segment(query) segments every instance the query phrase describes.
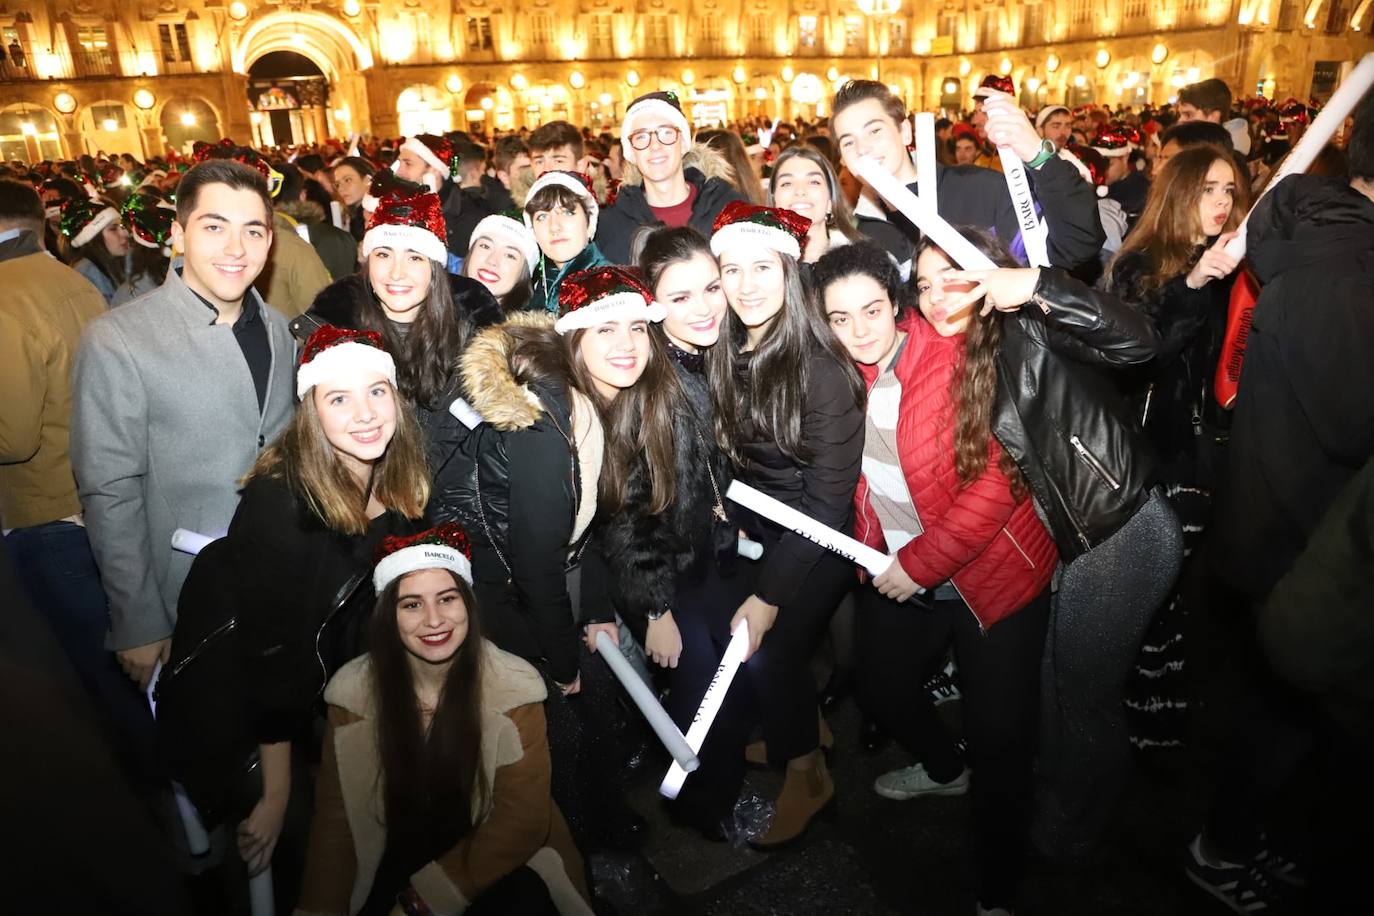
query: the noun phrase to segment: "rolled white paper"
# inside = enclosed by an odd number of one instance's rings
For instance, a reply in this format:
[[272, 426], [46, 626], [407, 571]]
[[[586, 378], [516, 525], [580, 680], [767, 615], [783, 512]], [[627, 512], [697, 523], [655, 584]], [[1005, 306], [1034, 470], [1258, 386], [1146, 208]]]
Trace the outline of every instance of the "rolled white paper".
[[198, 555], [201, 550], [215, 539], [206, 535], [195, 532], [182, 528], [178, 528], [172, 533], [171, 545], [174, 550], [192, 555]]
[[[1266, 185], [1264, 193], [1273, 188], [1287, 175], [1305, 172], [1374, 84], [1374, 52], [1366, 54], [1342, 82], [1295, 146], [1280, 164], [1275, 174]], [[1225, 246], [1226, 253], [1236, 259], [1244, 258], [1246, 251], [1246, 225], [1258, 202], [1264, 196], [1263, 192], [1250, 210], [1239, 228], [1238, 235]]]
[[937, 165], [935, 127], [935, 115], [931, 112], [918, 112], [914, 116], [916, 169], [917, 173], [918, 197], [933, 207], [937, 207]]
[[763, 547], [761, 543], [754, 541], [750, 539], [742, 537], [738, 539], [737, 548], [738, 555], [751, 560], [759, 560], [763, 554]]
[[870, 158], [861, 158], [857, 166], [857, 176], [867, 184], [891, 206], [899, 211], [936, 244], [961, 268], [967, 270], [993, 269], [997, 266], [976, 248], [937, 213], [935, 207], [922, 201], [878, 162]]
[[648, 687], [624, 657], [619, 648], [603, 630], [597, 632], [596, 641], [599, 653], [609, 666], [674, 760], [688, 772], [695, 771], [699, 766], [699, 761], [682, 734]]
[[783, 503], [735, 479], [727, 488], [726, 497], [764, 517], [861, 566], [875, 578], [886, 571], [893, 560], [890, 556], [820, 523]]
[[[750, 641], [747, 620], [741, 619], [705, 692], [685, 737], [686, 742], [694, 754], [699, 752], [727, 694], [730, 686], [747, 653]], [[676, 799], [688, 775], [687, 771], [674, 762], [665, 776], [660, 786], [660, 794], [669, 799]]]
[[250, 909], [252, 916], [274, 916], [275, 911], [272, 872], [270, 865], [262, 871], [249, 879]]

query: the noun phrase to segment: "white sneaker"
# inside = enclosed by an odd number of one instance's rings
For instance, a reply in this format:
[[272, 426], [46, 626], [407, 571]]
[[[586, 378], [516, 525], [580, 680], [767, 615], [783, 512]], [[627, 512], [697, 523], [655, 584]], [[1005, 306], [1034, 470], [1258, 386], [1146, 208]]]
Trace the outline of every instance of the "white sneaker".
[[893, 800], [907, 800], [925, 795], [942, 796], [958, 796], [967, 793], [970, 771], [967, 767], [952, 781], [944, 783], [933, 780], [925, 770], [922, 764], [918, 763], [911, 766], [891, 771], [882, 775], [875, 780], [874, 789], [877, 794]]

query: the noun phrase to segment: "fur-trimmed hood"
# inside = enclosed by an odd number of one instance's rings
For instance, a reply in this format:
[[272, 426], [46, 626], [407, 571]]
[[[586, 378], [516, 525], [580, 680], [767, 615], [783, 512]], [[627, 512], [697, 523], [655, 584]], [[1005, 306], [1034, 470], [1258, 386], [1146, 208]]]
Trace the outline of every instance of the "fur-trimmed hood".
[[[718, 178], [729, 183], [734, 177], [733, 170], [725, 156], [705, 143], [695, 142], [683, 159], [683, 168], [695, 168], [707, 179]], [[636, 167], [626, 159], [622, 165], [622, 186], [641, 186], [644, 180]]]
[[472, 339], [461, 360], [460, 367], [468, 401], [487, 423], [496, 429], [507, 432], [532, 427], [545, 411], [545, 405], [527, 383], [517, 382], [510, 363], [516, 340], [506, 329], [511, 326], [540, 329], [556, 337], [555, 316], [546, 313], [521, 311], [510, 314], [504, 324], [485, 328]]
[[280, 212], [303, 224], [326, 222], [327, 218], [324, 208], [315, 201], [304, 199], [295, 201], [277, 202], [274, 207]]

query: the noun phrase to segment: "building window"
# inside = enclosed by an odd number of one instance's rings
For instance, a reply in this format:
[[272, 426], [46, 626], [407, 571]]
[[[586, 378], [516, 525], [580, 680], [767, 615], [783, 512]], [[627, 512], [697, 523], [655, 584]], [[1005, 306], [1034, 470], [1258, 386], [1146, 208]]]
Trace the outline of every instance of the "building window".
[[1294, 29], [1298, 13], [1298, 0], [1281, 0], [1278, 13], [1276, 29], [1280, 31], [1290, 31]]
[[3, 48], [9, 65], [20, 70], [28, 70], [28, 58], [17, 28], [13, 27], [4, 27], [0, 36], [3, 40]]
[[983, 10], [979, 14], [978, 50], [985, 50], [1000, 47], [1001, 45], [998, 23], [998, 15], [996, 10]]
[[553, 44], [553, 18], [551, 14], [543, 13], [534, 13], [531, 18], [531, 44], [538, 48], [545, 49]]
[[[1021, 45], [1033, 45], [1042, 43], [1045, 39], [1045, 3], [1038, 3], [1034, 5], [1025, 7], [1023, 11]], [[1128, 2], [1139, 2], [1143, 4], [1144, 0], [1128, 0]]]
[[902, 53], [908, 50], [907, 29], [907, 20], [903, 18], [894, 18], [889, 21], [889, 36], [888, 52], [893, 53]]
[[113, 60], [105, 27], [101, 25], [95, 26], [81, 26], [77, 28], [77, 38], [81, 51], [81, 56], [87, 72], [108, 73], [112, 70]]
[[714, 15], [707, 15], [698, 20], [700, 24], [699, 46], [696, 51], [701, 54], [716, 55], [720, 54], [721, 36], [721, 21], [719, 17]]
[[1329, 11], [1325, 29], [1326, 34], [1340, 34], [1346, 29], [1351, 13], [1347, 0], [1329, 0]]
[[817, 18], [813, 16], [800, 16], [798, 22], [799, 46], [804, 49], [815, 50], [817, 41]]
[[[1093, 23], [1096, 10], [1096, 0], [1074, 0], [1071, 12], [1071, 23], [1076, 26], [1087, 26]], [[1191, 4], [1200, 2], [1200, 0], [1184, 0], [1185, 4]]]
[[940, 14], [937, 18], [937, 36], [942, 37], [956, 37], [958, 26], [958, 14], [947, 12]]
[[849, 16], [844, 19], [845, 35], [845, 42], [844, 46], [847, 53], [863, 53], [866, 42], [865, 20], [861, 17]]
[[492, 39], [491, 22], [489, 16], [471, 17], [467, 17], [468, 49], [474, 51], [491, 50], [493, 46]]
[[1148, 9], [1147, 0], [1126, 0], [1124, 11], [1124, 17], [1128, 20], [1138, 20], [1146, 17]]
[[191, 61], [191, 53], [188, 32], [185, 24], [160, 24], [158, 27], [163, 61], [168, 63], [187, 62]]
[[766, 54], [771, 52], [772, 24], [770, 15], [756, 13], [751, 16], [750, 25], [750, 37], [751, 45], [756, 53]]
[[612, 18], [610, 14], [596, 14], [591, 16], [591, 34], [590, 38], [592, 54], [602, 57], [611, 57], [613, 53], [613, 41]]
[[646, 50], [650, 53], [669, 53], [669, 40], [668, 17], [664, 15], [648, 15], [646, 23], [645, 34]]

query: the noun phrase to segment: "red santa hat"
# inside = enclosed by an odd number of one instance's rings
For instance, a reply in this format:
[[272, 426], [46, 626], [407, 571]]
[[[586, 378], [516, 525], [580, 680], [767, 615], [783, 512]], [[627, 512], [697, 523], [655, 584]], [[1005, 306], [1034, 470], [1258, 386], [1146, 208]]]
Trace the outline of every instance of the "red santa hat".
[[442, 136], [431, 134], [420, 134], [415, 136], [405, 138], [401, 146], [401, 150], [409, 150], [450, 179], [458, 179], [459, 154], [453, 144]]
[[790, 210], [750, 204], [737, 199], [727, 204], [715, 221], [710, 242], [712, 253], [718, 257], [725, 251], [742, 246], [760, 246], [799, 259], [806, 235], [811, 225], [811, 220]]
[[367, 371], [384, 376], [395, 388], [397, 379], [395, 362], [385, 347], [380, 334], [376, 331], [343, 329], [330, 325], [324, 325], [311, 334], [301, 354], [297, 372], [297, 397], [301, 400], [314, 385], [340, 379], [350, 378], [357, 373]]
[[365, 259], [377, 246], [415, 251], [445, 265], [448, 258], [446, 227], [439, 195], [427, 191], [416, 193], [402, 191], [382, 196], [368, 221], [363, 241], [363, 255]]
[[1126, 157], [1135, 147], [1134, 139], [1138, 139], [1139, 133], [1120, 124], [1108, 124], [1101, 128], [1091, 142], [1091, 146], [1101, 155], [1108, 158]]
[[410, 536], [404, 537], [389, 535], [384, 538], [377, 552], [373, 578], [374, 589], [379, 595], [394, 581], [407, 574], [427, 569], [446, 569], [457, 575], [470, 585], [473, 581], [471, 561], [472, 549], [466, 533], [457, 524], [447, 523]]
[[604, 266], [571, 273], [560, 283], [559, 298], [560, 316], [555, 325], [557, 333], [566, 334], [579, 329], [591, 328], [610, 321], [624, 319], [658, 322], [664, 319], [667, 308], [653, 300], [652, 293], [636, 273], [626, 267]]
[[[568, 170], [550, 170], [545, 172], [535, 180], [525, 198], [527, 203], [533, 199], [537, 193], [547, 187], [554, 186], [564, 187], [578, 196], [586, 210], [589, 222], [589, 237], [594, 237], [596, 233], [599, 208], [593, 188], [592, 179], [584, 173]], [[527, 210], [523, 215], [526, 226], [533, 228], [530, 214]]]

